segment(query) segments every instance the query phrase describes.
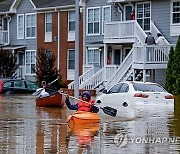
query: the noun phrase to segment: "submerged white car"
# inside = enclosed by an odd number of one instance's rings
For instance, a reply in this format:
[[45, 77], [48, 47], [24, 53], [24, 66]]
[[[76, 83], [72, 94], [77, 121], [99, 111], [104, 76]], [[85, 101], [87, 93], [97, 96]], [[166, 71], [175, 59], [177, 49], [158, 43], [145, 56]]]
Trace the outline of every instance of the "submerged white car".
[[163, 107], [167, 107], [174, 108], [174, 99], [173, 95], [169, 93], [160, 85], [156, 83], [149, 82], [129, 81], [124, 81], [126, 82], [121, 82], [115, 85], [109, 90], [104, 90], [102, 95], [98, 96], [97, 95], [96, 102], [99, 106], [99, 107], [103, 107], [108, 106], [114, 108], [118, 110], [118, 114], [122, 115], [123, 114], [128, 114], [133, 115], [135, 110], [138, 110], [151, 109], [155, 111], [156, 109], [159, 110], [159, 108]]

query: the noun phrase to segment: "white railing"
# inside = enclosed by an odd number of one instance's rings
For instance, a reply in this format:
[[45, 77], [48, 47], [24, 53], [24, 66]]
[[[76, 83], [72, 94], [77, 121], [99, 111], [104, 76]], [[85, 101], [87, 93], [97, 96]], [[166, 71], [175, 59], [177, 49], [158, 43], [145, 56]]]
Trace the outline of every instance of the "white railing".
[[160, 45], [144, 46], [136, 46], [135, 44], [134, 48], [133, 57], [133, 61], [134, 63], [145, 64], [152, 63], [156, 64], [165, 63], [167, 64], [168, 60], [168, 57], [170, 49], [170, 45]]
[[[153, 35], [156, 39], [157, 37], [157, 33], [161, 33], [159, 30], [151, 20], [151, 29], [152, 37]], [[169, 43], [166, 39], [165, 37], [165, 41], [168, 46], [169, 44]]]
[[105, 30], [104, 39], [118, 39], [129, 38], [133, 38], [134, 36], [134, 27], [135, 21], [118, 21], [116, 22], [109, 22], [105, 23]]
[[147, 36], [146, 34], [139, 24], [135, 21], [135, 26], [134, 27], [135, 31], [134, 29], [135, 33], [136, 34], [134, 34], [137, 39], [139, 40], [141, 45], [145, 44], [145, 40]]
[[8, 31], [1, 30], [0, 33], [0, 44], [7, 45], [5, 44], [9, 44], [9, 42]]
[[145, 43], [145, 39], [147, 35], [146, 34], [144, 31], [137, 22], [138, 21], [133, 20], [131, 21], [121, 21], [111, 22], [107, 22], [105, 25], [105, 32], [104, 39], [128, 39], [137, 38], [139, 41], [141, 45]]
[[99, 85], [105, 81], [109, 80], [111, 76], [116, 70], [117, 69], [116, 65], [106, 65], [108, 66], [104, 67], [93, 75], [92, 77], [87, 80], [82, 84], [80, 85], [80, 89], [93, 89], [97, 87]]
[[131, 50], [124, 60], [118, 68], [114, 74], [112, 74], [112, 76], [109, 80], [106, 85], [107, 90], [108, 89], [114, 85], [115, 84], [122, 80], [122, 79], [131, 68], [132, 64], [132, 59], [133, 47]]
[[[80, 85], [88, 79], [93, 76], [94, 72], [94, 67], [91, 67], [91, 68], [79, 77], [79, 85]], [[75, 84], [73, 80], [68, 86], [68, 89], [74, 89]]]

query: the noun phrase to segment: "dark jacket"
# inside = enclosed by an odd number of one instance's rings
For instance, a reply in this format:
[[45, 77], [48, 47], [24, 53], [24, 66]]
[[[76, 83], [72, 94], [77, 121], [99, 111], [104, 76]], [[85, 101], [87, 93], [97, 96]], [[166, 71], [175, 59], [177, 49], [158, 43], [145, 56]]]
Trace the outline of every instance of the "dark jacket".
[[[74, 104], [71, 104], [68, 98], [67, 97], [65, 101], [67, 106], [70, 110], [78, 110], [78, 103]], [[95, 113], [99, 112], [99, 108], [95, 106], [92, 106], [91, 108], [91, 112]]]

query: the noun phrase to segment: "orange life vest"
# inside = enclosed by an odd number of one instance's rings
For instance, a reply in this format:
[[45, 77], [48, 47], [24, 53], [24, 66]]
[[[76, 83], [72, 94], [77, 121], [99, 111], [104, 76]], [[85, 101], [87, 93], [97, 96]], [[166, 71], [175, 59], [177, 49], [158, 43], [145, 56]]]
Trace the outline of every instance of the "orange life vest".
[[85, 111], [90, 112], [91, 110], [92, 105], [94, 104], [94, 100], [91, 100], [87, 103], [80, 101], [78, 103], [78, 111]]

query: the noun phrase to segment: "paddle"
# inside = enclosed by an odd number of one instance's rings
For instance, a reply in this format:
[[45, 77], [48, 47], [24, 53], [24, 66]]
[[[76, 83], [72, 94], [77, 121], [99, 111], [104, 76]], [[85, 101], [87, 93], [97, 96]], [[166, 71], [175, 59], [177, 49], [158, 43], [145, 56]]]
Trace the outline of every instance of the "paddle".
[[[117, 113], [117, 110], [111, 107], [107, 106], [105, 107], [100, 107], [100, 109], [102, 109], [105, 114], [115, 117]], [[83, 100], [69, 95], [64, 93], [60, 92], [59, 93], [65, 96], [67, 96], [68, 95], [69, 97], [77, 100], [88, 104], [92, 104], [88, 102]]]

